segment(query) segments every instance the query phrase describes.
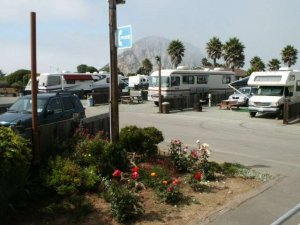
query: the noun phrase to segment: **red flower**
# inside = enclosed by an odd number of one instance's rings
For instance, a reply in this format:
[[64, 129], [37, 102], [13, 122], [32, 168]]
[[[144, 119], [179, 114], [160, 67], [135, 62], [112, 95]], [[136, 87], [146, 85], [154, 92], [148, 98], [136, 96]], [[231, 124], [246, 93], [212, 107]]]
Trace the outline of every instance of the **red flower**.
[[114, 177], [120, 177], [122, 173], [120, 170], [116, 169], [112, 175]]
[[194, 177], [195, 179], [200, 181], [202, 177], [202, 173], [199, 171], [195, 173]]
[[131, 178], [135, 180], [138, 179], [139, 175], [137, 172], [133, 172], [131, 175]]
[[172, 180], [174, 181], [173, 182], [172, 181], [173, 185], [176, 185], [180, 184], [180, 180], [176, 178]]
[[133, 172], [139, 172], [139, 168], [138, 167], [134, 167], [130, 170]]
[[173, 192], [174, 188], [173, 186], [169, 186], [167, 189], [168, 192]]

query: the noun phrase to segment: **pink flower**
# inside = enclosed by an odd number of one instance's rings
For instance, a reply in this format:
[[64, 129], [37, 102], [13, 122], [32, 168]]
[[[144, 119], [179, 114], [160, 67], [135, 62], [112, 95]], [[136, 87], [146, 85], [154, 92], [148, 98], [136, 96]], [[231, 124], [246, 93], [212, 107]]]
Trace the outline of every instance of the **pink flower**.
[[200, 181], [202, 177], [202, 173], [199, 171], [195, 173], [194, 177], [195, 179]]
[[139, 175], [137, 172], [133, 172], [131, 175], [131, 178], [135, 180], [138, 179]]
[[193, 151], [192, 149], [191, 156], [194, 158], [198, 158], [198, 150], [194, 149]]
[[168, 192], [173, 192], [174, 188], [173, 186], [169, 186], [167, 189]]
[[138, 167], [134, 167], [130, 170], [133, 172], [139, 172], [139, 168]]
[[114, 177], [120, 177], [122, 173], [120, 170], [116, 169], [112, 175]]

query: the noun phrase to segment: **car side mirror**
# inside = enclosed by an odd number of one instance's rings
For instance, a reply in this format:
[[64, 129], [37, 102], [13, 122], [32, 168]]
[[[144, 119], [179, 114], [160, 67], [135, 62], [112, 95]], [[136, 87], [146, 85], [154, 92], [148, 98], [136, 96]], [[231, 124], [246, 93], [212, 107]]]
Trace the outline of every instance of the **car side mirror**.
[[53, 115], [54, 114], [54, 110], [47, 110], [47, 115]]

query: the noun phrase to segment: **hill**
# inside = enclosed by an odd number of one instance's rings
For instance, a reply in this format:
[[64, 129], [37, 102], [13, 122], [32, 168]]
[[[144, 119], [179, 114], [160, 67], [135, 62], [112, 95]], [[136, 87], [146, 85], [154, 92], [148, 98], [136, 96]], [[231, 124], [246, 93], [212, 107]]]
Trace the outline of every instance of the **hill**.
[[[157, 64], [155, 59], [156, 55], [161, 57], [162, 65], [163, 68], [173, 68], [172, 63], [171, 65], [170, 59], [167, 52], [167, 48], [172, 40], [160, 37], [155, 36], [151, 36], [142, 39], [133, 44], [133, 46], [131, 49], [127, 49], [122, 52], [118, 56], [118, 66], [122, 72], [126, 74], [129, 73], [134, 73], [141, 67], [143, 59], [148, 58], [153, 65], [153, 70], [157, 70]], [[201, 61], [204, 56], [200, 49], [192, 45], [193, 44], [183, 42], [185, 49], [185, 55], [181, 64], [180, 65], [191, 67], [199, 66]]]

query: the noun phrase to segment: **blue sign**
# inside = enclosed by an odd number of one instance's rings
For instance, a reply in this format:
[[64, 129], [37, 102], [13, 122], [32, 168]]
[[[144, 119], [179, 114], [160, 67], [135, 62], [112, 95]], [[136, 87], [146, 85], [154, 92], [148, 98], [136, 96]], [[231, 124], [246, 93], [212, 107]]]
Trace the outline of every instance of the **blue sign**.
[[132, 46], [132, 29], [131, 25], [127, 25], [129, 26], [120, 27], [117, 29], [116, 46], [118, 49], [131, 48]]

